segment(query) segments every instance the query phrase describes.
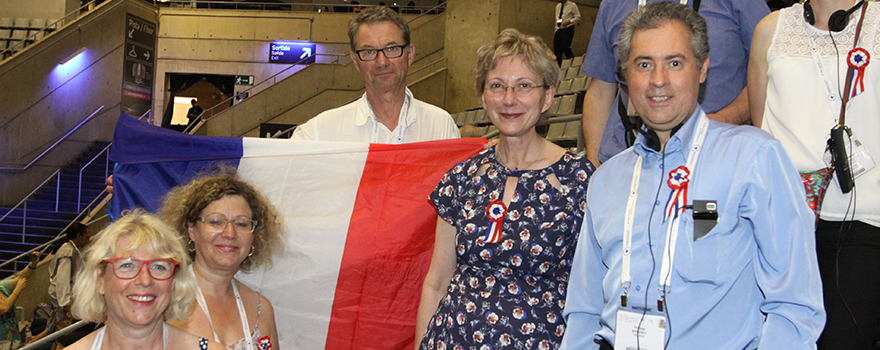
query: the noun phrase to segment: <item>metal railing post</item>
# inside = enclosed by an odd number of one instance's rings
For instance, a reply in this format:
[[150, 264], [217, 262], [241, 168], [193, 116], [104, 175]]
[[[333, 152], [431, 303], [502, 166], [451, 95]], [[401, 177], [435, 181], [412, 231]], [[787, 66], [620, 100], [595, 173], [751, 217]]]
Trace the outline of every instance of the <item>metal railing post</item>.
[[57, 183], [56, 189], [55, 208], [55, 212], [59, 212], [60, 192], [61, 173], [59, 170], [57, 173], [57, 179], [56, 183]]
[[79, 172], [78, 185], [77, 206], [77, 212], [79, 212], [81, 208], [80, 202], [81, 203], [82, 183], [82, 177], [83, 169], [80, 169]]

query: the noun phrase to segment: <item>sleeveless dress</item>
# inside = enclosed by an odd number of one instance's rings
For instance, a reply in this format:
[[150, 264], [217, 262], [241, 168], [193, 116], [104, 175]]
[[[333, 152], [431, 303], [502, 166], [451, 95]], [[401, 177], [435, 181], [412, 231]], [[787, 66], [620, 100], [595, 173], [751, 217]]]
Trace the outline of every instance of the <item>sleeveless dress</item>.
[[[225, 346], [228, 350], [268, 350], [272, 349], [271, 339], [268, 335], [264, 336], [261, 333], [258, 326], [262, 308], [262, 295], [257, 291], [258, 299], [258, 312], [256, 320], [256, 324], [250, 334], [250, 338], [254, 344], [253, 348], [248, 346], [248, 336], [236, 342]], [[232, 286], [241, 318], [243, 330], [246, 334], [249, 330], [249, 326], [246, 317], [241, 315], [245, 314], [244, 307], [234, 280], [232, 280]], [[197, 291], [197, 302], [208, 320], [214, 334], [215, 342], [223, 344], [220, 340], [218, 335], [213, 330], [213, 322], [203, 296], [200, 289]]]
[[[450, 284], [435, 313], [421, 342], [420, 349], [557, 349], [566, 330], [562, 316], [569, 273], [585, 208], [584, 201], [588, 180], [594, 170], [588, 160], [568, 152], [552, 165], [540, 170], [511, 171], [497, 161], [494, 148], [490, 148], [470, 159], [458, 164], [445, 174], [430, 198], [434, 202], [438, 215], [456, 228], [456, 268]], [[501, 200], [508, 176], [518, 177], [515, 193], [504, 217], [501, 236], [497, 243], [488, 243], [486, 238], [492, 226], [486, 211], [491, 201]], [[547, 178], [555, 176], [562, 186], [556, 189]]]
[[[16, 349], [21, 346], [21, 337], [18, 328], [18, 322], [15, 313], [15, 307], [13, 306], [5, 313], [0, 316], [0, 349]], [[14, 279], [8, 279], [0, 282], [0, 293], [7, 298], [11, 295], [16, 285]]]
[[[92, 345], [91, 350], [101, 350], [102, 346], [103, 339], [105, 331], [105, 327], [101, 327], [98, 332], [94, 340]], [[207, 350], [208, 346], [208, 339], [200, 337], [198, 340], [198, 350]], [[167, 349], [168, 338], [167, 337], [167, 323], [163, 323], [163, 348]]]
[[[765, 110], [762, 127], [782, 143], [796, 168], [801, 171], [812, 171], [826, 167], [824, 159], [827, 136], [831, 128], [837, 124], [848, 66], [847, 57], [854, 44], [856, 28], [861, 16], [861, 9], [855, 11], [846, 28], [840, 32], [831, 32], [818, 29], [804, 22], [802, 3], [780, 10], [772, 42], [767, 54], [768, 80]], [[876, 163], [880, 160], [880, 141], [876, 135], [880, 127], [880, 70], [877, 63], [880, 56], [880, 2], [866, 2], [867, 12], [858, 45], [870, 53], [870, 63], [864, 68], [863, 91], [850, 99], [847, 105], [846, 123], [858, 137]], [[856, 220], [880, 226], [880, 196], [875, 195], [880, 183], [880, 172], [875, 169], [855, 178], [856, 187], [862, 190], [855, 203], [850, 203], [850, 194], [841, 193], [836, 179], [830, 182], [821, 210], [821, 219], [831, 221]]]

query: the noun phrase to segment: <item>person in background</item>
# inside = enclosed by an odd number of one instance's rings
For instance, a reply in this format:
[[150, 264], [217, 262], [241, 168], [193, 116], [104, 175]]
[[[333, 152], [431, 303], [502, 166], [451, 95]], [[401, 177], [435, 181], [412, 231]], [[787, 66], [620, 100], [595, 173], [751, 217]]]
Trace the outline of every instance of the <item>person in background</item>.
[[459, 130], [462, 138], [473, 137], [482, 137], [483, 133], [481, 128], [470, 124], [460, 126]]
[[575, 57], [571, 49], [571, 45], [574, 35], [574, 29], [575, 25], [579, 24], [581, 20], [581, 16], [577, 4], [568, 0], [560, 0], [560, 3], [556, 5], [555, 13], [556, 17], [554, 38], [553, 43], [557, 64], [561, 65], [564, 53], [570, 59]]
[[400, 15], [388, 8], [379, 6], [366, 8], [350, 21], [348, 32], [351, 50], [350, 56], [354, 66], [364, 80], [366, 93], [359, 99], [346, 105], [322, 113], [296, 128], [291, 138], [297, 140], [356, 142], [396, 144], [458, 138], [459, 132], [451, 116], [440, 108], [415, 99], [406, 85], [406, 77], [415, 54], [415, 48], [410, 41], [410, 28]]
[[49, 263], [49, 281], [48, 294], [55, 310], [54, 315], [47, 326], [46, 333], [54, 332], [56, 325], [60, 322], [68, 326], [71, 322], [70, 310], [73, 300], [73, 288], [76, 274], [82, 269], [84, 262], [81, 250], [89, 244], [91, 237], [90, 228], [82, 223], [75, 222], [70, 225], [65, 233], [68, 240], [58, 249], [53, 260]]
[[272, 303], [257, 292], [234, 279], [236, 272], [246, 272], [271, 264], [274, 255], [284, 247], [280, 218], [271, 203], [252, 186], [239, 178], [233, 168], [223, 167], [214, 174], [198, 177], [186, 184], [172, 189], [164, 199], [160, 214], [163, 219], [177, 229], [193, 259], [192, 269], [197, 281], [196, 306], [190, 314], [174, 324], [191, 333], [212, 339], [232, 350], [278, 350], [278, 337]]
[[561, 349], [814, 349], [825, 320], [813, 229], [814, 216], [806, 203], [802, 183], [780, 142], [755, 127], [731, 125], [709, 119], [698, 102], [700, 84], [706, 80], [710, 61], [706, 21], [689, 7], [669, 1], [646, 5], [629, 15], [620, 33], [620, 59], [634, 105], [645, 125], [635, 144], [597, 169], [586, 196], [587, 211], [572, 268], [564, 314], [568, 329]]
[[618, 37], [624, 20], [627, 15], [645, 4], [661, 1], [673, 1], [699, 8], [698, 12], [708, 23], [709, 42], [712, 49], [707, 81], [701, 88], [700, 103], [711, 119], [737, 124], [749, 123], [749, 113], [746, 83], [746, 75], [752, 34], [757, 23], [770, 12], [764, 0], [718, 0], [710, 1], [688, 0], [603, 0], [600, 6], [582, 69], [584, 75], [592, 77], [584, 98], [584, 111], [582, 119], [587, 158], [597, 166], [632, 145], [640, 120], [629, 105], [630, 96], [626, 82], [618, 63], [619, 48]]
[[191, 100], [192, 107], [188, 110], [187, 114], [188, 122], [186, 130], [192, 129], [192, 126], [198, 122], [199, 118], [203, 111], [202, 107], [198, 106], [198, 103], [196, 99]]
[[514, 29], [505, 29], [492, 42], [479, 48], [476, 75], [476, 90], [489, 119], [500, 132], [500, 142], [448, 171], [430, 196], [438, 215], [433, 257], [423, 287], [416, 325], [416, 349], [549, 349], [558, 347], [565, 329], [561, 315], [568, 277], [585, 207], [583, 200], [589, 179], [594, 169], [588, 161], [546, 140], [537, 133], [535, 126], [552, 104], [559, 72], [554, 56], [540, 38], [522, 34]]
[[73, 350], [127, 349], [220, 350], [221, 346], [168, 325], [167, 321], [187, 316], [194, 295], [195, 283], [192, 274], [186, 273], [189, 261], [179, 237], [172, 228], [156, 217], [141, 210], [128, 213], [99, 233], [94, 244], [90, 246], [85, 255], [85, 265], [78, 275], [74, 290], [73, 315], [92, 322], [103, 322], [104, 326], [66, 348]]
[[28, 265], [14, 277], [0, 281], [0, 349], [16, 349], [22, 346], [24, 340], [19, 331], [19, 325], [16, 316], [15, 303], [28, 283], [28, 279], [36, 268], [39, 261], [39, 252], [32, 252], [29, 256], [30, 261]]
[[[875, 273], [880, 269], [880, 195], [880, 169], [876, 165], [880, 160], [880, 69], [874, 61], [880, 54], [880, 5], [876, 1], [837, 0], [811, 0], [768, 15], [756, 28], [749, 70], [749, 90], [753, 124], [767, 131], [782, 143], [798, 171], [813, 172], [827, 167], [831, 158], [826, 149], [829, 136], [842, 117], [849, 132], [841, 132], [841, 141], [854, 155], [850, 163], [855, 188], [844, 194], [836, 176], [829, 181], [821, 204], [816, 230], [818, 259], [823, 285], [824, 305], [829, 319], [818, 342], [819, 349], [880, 349], [880, 274]], [[844, 116], [840, 111], [843, 97], [847, 99]]]

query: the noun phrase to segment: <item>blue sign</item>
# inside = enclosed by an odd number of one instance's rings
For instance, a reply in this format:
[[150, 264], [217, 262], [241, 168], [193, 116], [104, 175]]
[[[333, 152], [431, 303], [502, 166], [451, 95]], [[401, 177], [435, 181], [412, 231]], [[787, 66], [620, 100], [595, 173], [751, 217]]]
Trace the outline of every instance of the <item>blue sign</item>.
[[315, 63], [316, 44], [307, 42], [280, 42], [276, 43], [270, 43], [269, 63], [304, 64], [310, 64]]

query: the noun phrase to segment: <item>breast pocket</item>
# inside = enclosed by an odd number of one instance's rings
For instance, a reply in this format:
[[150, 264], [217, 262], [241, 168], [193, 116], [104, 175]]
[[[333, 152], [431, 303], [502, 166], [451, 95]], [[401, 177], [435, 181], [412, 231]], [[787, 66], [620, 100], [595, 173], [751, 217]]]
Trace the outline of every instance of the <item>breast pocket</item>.
[[721, 254], [723, 255], [724, 235], [721, 231], [721, 225], [716, 224], [713, 229], [698, 239], [694, 240], [694, 220], [690, 212], [682, 215], [679, 227], [678, 244], [676, 248], [675, 264], [674, 268], [685, 282], [716, 285], [719, 283]]

